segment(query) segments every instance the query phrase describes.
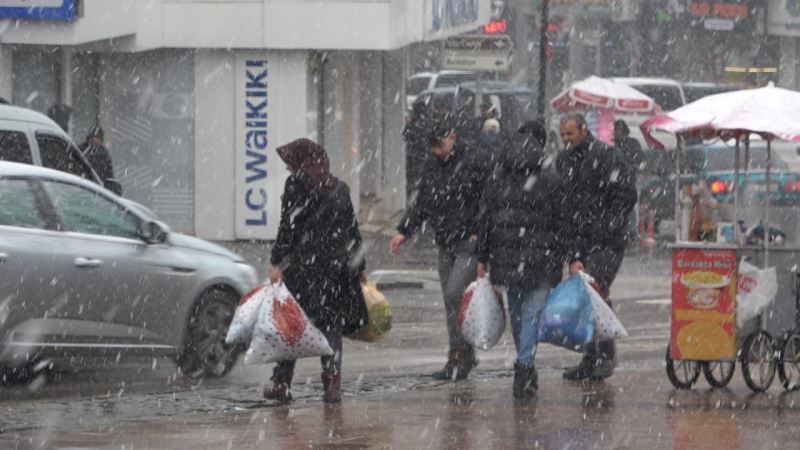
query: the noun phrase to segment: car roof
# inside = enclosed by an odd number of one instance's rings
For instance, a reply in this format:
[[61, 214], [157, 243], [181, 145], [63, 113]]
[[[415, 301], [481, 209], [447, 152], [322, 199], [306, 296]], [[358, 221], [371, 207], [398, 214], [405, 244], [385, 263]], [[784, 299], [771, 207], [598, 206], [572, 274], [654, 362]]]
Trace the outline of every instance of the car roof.
[[453, 70], [443, 70], [436, 72], [421, 72], [413, 74], [408, 78], [423, 77], [431, 77], [439, 75], [458, 74], [477, 74], [471, 71]]
[[636, 85], [655, 85], [672, 86], [676, 86], [680, 87], [680, 83], [673, 79], [652, 77], [615, 77], [611, 80], [625, 84]]
[[[512, 85], [504, 82], [490, 81], [484, 81], [483, 86], [483, 94], [489, 95], [494, 94], [532, 94], [532, 90], [526, 86], [520, 85]], [[464, 82], [455, 86], [441, 87], [423, 90], [419, 95], [421, 96], [427, 94], [440, 95], [452, 95], [458, 87], [459, 88], [474, 93], [476, 90], [476, 82]]]
[[16, 176], [38, 178], [44, 178], [78, 184], [95, 188], [99, 187], [96, 183], [68, 173], [61, 171], [28, 164], [4, 161], [0, 161], [0, 177]]
[[27, 108], [5, 104], [0, 104], [0, 120], [32, 122], [51, 126], [57, 129], [61, 128], [51, 119], [45, 115], [36, 111]]

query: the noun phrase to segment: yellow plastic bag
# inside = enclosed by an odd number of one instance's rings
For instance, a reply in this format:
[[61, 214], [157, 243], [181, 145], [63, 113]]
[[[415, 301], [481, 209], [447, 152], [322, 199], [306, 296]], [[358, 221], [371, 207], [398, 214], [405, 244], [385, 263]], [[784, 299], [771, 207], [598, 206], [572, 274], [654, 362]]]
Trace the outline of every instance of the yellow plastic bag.
[[363, 294], [368, 312], [369, 323], [354, 333], [350, 334], [348, 337], [354, 340], [369, 342], [375, 342], [379, 340], [390, 331], [392, 324], [392, 315], [389, 303], [385, 296], [371, 283], [362, 285]]

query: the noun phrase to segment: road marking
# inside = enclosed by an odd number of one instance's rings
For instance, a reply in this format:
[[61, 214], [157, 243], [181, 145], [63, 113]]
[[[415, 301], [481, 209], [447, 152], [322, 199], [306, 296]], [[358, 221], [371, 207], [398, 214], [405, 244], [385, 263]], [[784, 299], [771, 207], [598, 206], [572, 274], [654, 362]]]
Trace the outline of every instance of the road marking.
[[636, 303], [643, 304], [658, 305], [671, 304], [672, 302], [670, 298], [667, 298], [663, 299], [652, 299], [640, 300], [636, 301]]

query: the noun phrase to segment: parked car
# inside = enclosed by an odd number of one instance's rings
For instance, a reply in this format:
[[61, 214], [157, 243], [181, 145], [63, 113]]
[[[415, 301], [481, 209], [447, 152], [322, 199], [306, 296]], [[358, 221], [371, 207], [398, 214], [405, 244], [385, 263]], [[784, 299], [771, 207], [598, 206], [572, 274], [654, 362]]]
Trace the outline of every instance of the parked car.
[[720, 84], [708, 82], [682, 82], [681, 84], [687, 103], [690, 103], [707, 96], [742, 89], [746, 88], [743, 86], [732, 84]]
[[681, 84], [674, 80], [665, 78], [631, 77], [620, 77], [616, 78], [612, 78], [614, 81], [628, 85], [653, 98], [661, 108], [663, 112], [667, 112], [672, 111], [686, 104], [687, 100], [683, 90]]
[[139, 210], [133, 202], [120, 197], [88, 180], [59, 171], [24, 164], [0, 162], [0, 357], [0, 368], [19, 374], [40, 359], [58, 360], [88, 356], [163, 355], [174, 357], [183, 373], [200, 376], [222, 376], [231, 369], [241, 348], [224, 345], [224, 338], [238, 300], [257, 283], [255, 270], [236, 254], [210, 242], [170, 231], [169, 227]]
[[[519, 125], [532, 116], [534, 101], [532, 92], [527, 86], [513, 85], [505, 82], [489, 81], [483, 81], [482, 102], [492, 104], [496, 113], [503, 132], [517, 129]], [[475, 111], [475, 98], [477, 94], [477, 87], [475, 82], [465, 82], [452, 87], [429, 89], [420, 93], [416, 102], [425, 104], [428, 108], [432, 106], [436, 98], [444, 98], [450, 107], [450, 111], [456, 115], [462, 125], [470, 123], [476, 116]]]
[[[715, 199], [724, 206], [732, 205], [735, 173], [735, 150], [732, 141], [717, 140], [687, 147], [682, 164], [681, 184], [693, 183], [700, 179], [705, 181]], [[761, 140], [751, 141], [748, 173], [746, 179], [744, 172], [744, 146], [740, 146], [740, 172], [737, 184], [741, 201], [762, 202], [766, 200], [766, 143]], [[776, 207], [795, 207], [800, 205], [800, 173], [794, 171], [776, 153], [772, 151], [770, 177], [770, 203]], [[675, 192], [674, 187], [675, 177], [673, 173], [653, 177], [641, 190], [640, 200], [656, 211], [656, 222], [674, 219]]]
[[443, 87], [452, 87], [464, 82], [476, 80], [477, 75], [474, 71], [444, 70], [436, 72], [423, 72], [414, 74], [408, 79], [406, 91], [406, 105], [409, 110], [419, 94], [425, 90]]
[[66, 172], [94, 182], [118, 194], [122, 192], [120, 183], [113, 179], [102, 180], [98, 174], [68, 136], [56, 123], [46, 116], [30, 109], [4, 104], [0, 104], [0, 161], [6, 161], [37, 165]]

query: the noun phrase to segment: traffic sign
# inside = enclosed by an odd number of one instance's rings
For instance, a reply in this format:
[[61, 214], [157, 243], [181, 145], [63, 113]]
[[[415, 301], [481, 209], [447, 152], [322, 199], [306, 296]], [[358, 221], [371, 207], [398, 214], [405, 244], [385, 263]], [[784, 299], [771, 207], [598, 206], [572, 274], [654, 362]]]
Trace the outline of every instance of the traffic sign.
[[508, 71], [511, 53], [511, 41], [509, 35], [463, 35], [448, 38], [445, 42], [442, 65], [444, 69], [483, 71]]

